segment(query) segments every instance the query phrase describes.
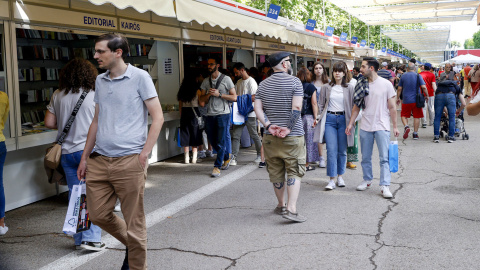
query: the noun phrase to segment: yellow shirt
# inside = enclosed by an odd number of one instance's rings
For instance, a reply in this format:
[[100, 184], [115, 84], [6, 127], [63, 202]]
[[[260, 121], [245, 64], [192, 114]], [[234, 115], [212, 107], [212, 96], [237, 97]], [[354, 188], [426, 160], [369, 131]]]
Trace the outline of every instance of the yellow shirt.
[[5, 126], [5, 124], [7, 120], [9, 109], [9, 101], [8, 97], [6, 93], [0, 91], [0, 132], [0, 142], [5, 141], [5, 137], [3, 133], [3, 130]]

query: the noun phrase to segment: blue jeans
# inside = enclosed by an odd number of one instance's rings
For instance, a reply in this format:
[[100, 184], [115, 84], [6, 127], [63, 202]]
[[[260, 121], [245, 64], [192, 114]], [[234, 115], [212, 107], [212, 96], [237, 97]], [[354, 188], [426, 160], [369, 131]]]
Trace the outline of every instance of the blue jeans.
[[[77, 171], [83, 151], [79, 151], [69, 154], [62, 154], [61, 159], [61, 164], [65, 172], [66, 176], [67, 183], [69, 190], [69, 199], [73, 185], [78, 185], [80, 182], [77, 176]], [[80, 245], [82, 241], [93, 242], [101, 242], [101, 228], [93, 224], [92, 223], [89, 230], [78, 233], [73, 236], [74, 237], [75, 245]]]
[[449, 136], [453, 137], [455, 132], [455, 121], [456, 103], [456, 99], [454, 93], [449, 93], [445, 94], [439, 94], [435, 96], [434, 107], [435, 116], [434, 123], [434, 135], [439, 136], [440, 125], [441, 115], [442, 117], [444, 107], [447, 106], [448, 115], [449, 119]]
[[360, 137], [362, 160], [361, 162], [363, 174], [363, 179], [366, 181], [370, 181], [373, 179], [372, 164], [372, 155], [374, 140], [376, 141], [377, 146], [379, 154], [380, 164], [380, 185], [390, 186], [391, 176], [389, 164], [389, 151], [390, 135], [390, 131], [383, 130], [371, 132], [368, 132], [360, 129]]
[[229, 141], [230, 136], [229, 132], [230, 114], [224, 114], [220, 115], [212, 116], [207, 116], [206, 127], [206, 132], [213, 149], [217, 152], [217, 157], [214, 164], [214, 167], [220, 168], [225, 160], [229, 160], [229, 147], [231, 150], [231, 143], [226, 144], [228, 139]]
[[346, 124], [346, 120], [344, 115], [336, 115], [327, 113], [325, 127], [325, 139], [327, 151], [327, 175], [330, 177], [335, 177], [338, 175], [342, 175], [345, 173], [347, 160], [347, 135], [345, 134]]
[[3, 142], [0, 142], [0, 218], [4, 218], [5, 216], [5, 206], [6, 206], [4, 189], [3, 180], [3, 170], [7, 152], [5, 141], [1, 141]]

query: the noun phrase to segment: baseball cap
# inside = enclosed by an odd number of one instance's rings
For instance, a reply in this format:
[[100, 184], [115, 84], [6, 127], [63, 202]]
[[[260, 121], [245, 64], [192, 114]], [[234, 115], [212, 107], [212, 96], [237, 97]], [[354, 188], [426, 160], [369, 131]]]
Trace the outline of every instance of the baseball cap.
[[389, 64], [386, 62], [382, 62], [382, 66], [387, 66]]
[[290, 56], [290, 52], [277, 52], [272, 54], [271, 54], [268, 59], [268, 61], [272, 67], [274, 67], [280, 63], [283, 59], [289, 56]]
[[425, 63], [424, 65], [425, 67], [432, 68], [432, 67], [431, 63]]

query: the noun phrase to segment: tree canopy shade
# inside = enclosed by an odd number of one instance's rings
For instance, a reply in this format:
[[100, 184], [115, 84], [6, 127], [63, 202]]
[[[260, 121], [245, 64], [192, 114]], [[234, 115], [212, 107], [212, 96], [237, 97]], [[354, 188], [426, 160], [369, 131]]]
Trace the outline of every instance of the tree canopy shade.
[[464, 43], [464, 48], [467, 49], [475, 49], [480, 48], [480, 47], [475, 47], [475, 42], [474, 44], [473, 38], [469, 38], [471, 39], [466, 39]]

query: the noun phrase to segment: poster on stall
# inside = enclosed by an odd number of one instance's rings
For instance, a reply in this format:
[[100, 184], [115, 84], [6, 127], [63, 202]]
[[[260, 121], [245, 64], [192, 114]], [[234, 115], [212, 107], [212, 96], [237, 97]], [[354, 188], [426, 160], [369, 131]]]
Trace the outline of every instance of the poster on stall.
[[173, 74], [173, 67], [172, 58], [165, 58], [164, 61], [164, 75], [169, 75]]

